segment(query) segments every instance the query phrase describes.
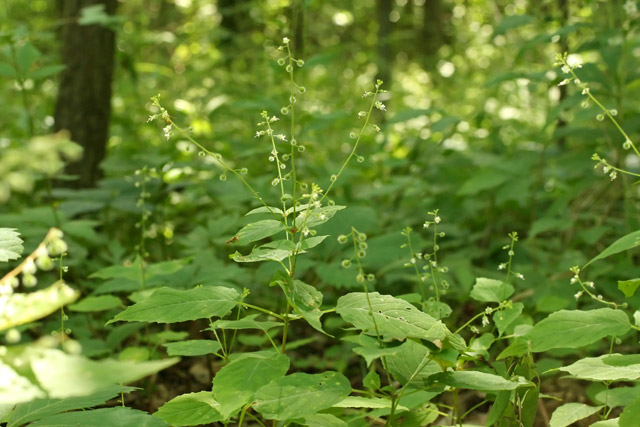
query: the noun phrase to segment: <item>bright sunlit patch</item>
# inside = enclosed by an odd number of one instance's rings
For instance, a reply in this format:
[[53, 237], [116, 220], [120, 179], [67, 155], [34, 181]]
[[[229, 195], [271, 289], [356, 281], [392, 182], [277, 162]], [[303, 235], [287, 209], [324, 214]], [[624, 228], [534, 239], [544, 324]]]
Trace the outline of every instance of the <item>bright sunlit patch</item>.
[[353, 23], [353, 15], [348, 11], [341, 11], [336, 13], [335, 13], [332, 18], [333, 21], [335, 25], [340, 26], [342, 27], [347, 26]]
[[451, 62], [443, 60], [441, 60], [440, 62], [439, 60], [437, 67], [439, 72], [443, 77], [448, 78], [452, 76], [455, 72], [455, 65]]

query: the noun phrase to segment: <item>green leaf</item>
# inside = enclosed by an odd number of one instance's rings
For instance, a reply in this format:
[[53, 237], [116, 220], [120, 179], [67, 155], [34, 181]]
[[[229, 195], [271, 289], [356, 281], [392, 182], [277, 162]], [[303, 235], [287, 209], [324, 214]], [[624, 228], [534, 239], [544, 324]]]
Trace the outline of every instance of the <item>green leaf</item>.
[[296, 373], [276, 380], [257, 391], [255, 399], [254, 409], [268, 419], [283, 420], [304, 417], [314, 414], [321, 410], [332, 406], [345, 399], [351, 393], [351, 387], [348, 379], [338, 372], [325, 372], [317, 374]]
[[69, 310], [80, 312], [95, 312], [107, 310], [122, 306], [122, 303], [120, 299], [111, 295], [103, 295], [101, 296], [89, 296], [69, 306]]
[[513, 390], [521, 386], [531, 386], [532, 384], [524, 378], [519, 376], [515, 377], [509, 380], [497, 375], [475, 371], [448, 371], [438, 373], [430, 376], [428, 380], [438, 383], [459, 388], [476, 390], [491, 391]]
[[30, 424], [31, 427], [103, 427], [107, 426], [130, 427], [168, 427], [169, 425], [162, 420], [154, 417], [144, 412], [124, 407], [112, 407], [85, 411], [71, 412], [54, 415]]
[[157, 290], [149, 297], [129, 307], [115, 317], [107, 323], [118, 321], [135, 321], [165, 323], [173, 323], [217, 316], [222, 317], [229, 313], [236, 304], [239, 298], [239, 294], [235, 289], [224, 287], [215, 287], [207, 286], [186, 290], [180, 290], [164, 287]]
[[22, 76], [26, 77], [28, 74], [28, 70], [41, 56], [41, 54], [37, 48], [28, 42], [16, 50], [16, 62], [19, 70]]
[[[353, 396], [349, 396], [341, 401], [333, 405], [333, 407], [338, 408], [367, 408], [374, 409], [391, 408], [392, 404], [391, 399], [370, 397]], [[407, 410], [409, 409], [398, 404], [397, 409], [400, 410]]]
[[615, 418], [613, 418], [606, 420], [598, 421], [590, 425], [592, 426], [589, 427], [618, 427], [620, 426], [619, 421], [619, 417]]
[[640, 386], [636, 386], [632, 387], [618, 387], [606, 389], [596, 394], [595, 399], [596, 403], [601, 403], [611, 408], [618, 407], [622, 407], [630, 405], [636, 400], [640, 399]]
[[362, 334], [354, 338], [354, 342], [360, 345], [353, 348], [353, 352], [358, 355], [363, 357], [367, 364], [369, 367], [373, 361], [384, 356], [391, 356], [401, 351], [402, 345], [391, 347], [384, 347], [385, 343], [380, 343], [376, 338]]
[[581, 419], [588, 417], [598, 412], [603, 406], [592, 407], [581, 403], [568, 403], [558, 407], [553, 413], [548, 427], [566, 427]]
[[470, 294], [471, 298], [483, 302], [495, 302], [499, 303], [505, 300], [514, 293], [514, 287], [502, 281], [486, 278], [477, 278], [474, 286]]
[[[293, 242], [285, 240], [278, 240], [278, 241], [266, 243], [253, 249], [250, 254], [245, 256], [237, 251], [233, 254], [229, 257], [237, 262], [247, 262], [276, 261], [281, 261], [296, 253], [296, 247]], [[298, 250], [297, 253], [303, 253], [306, 251]]]
[[618, 289], [622, 291], [627, 298], [632, 297], [640, 284], [640, 278], [635, 278], [637, 279], [633, 279], [622, 281], [618, 281]]
[[218, 341], [208, 340], [188, 340], [185, 341], [163, 344], [167, 349], [167, 354], [170, 356], [197, 356], [216, 353], [222, 347]]
[[491, 168], [474, 173], [472, 177], [462, 184], [462, 185], [456, 194], [462, 196], [468, 196], [477, 194], [483, 191], [496, 188], [508, 181], [511, 177], [504, 173]]
[[627, 250], [640, 246], [640, 230], [626, 235], [616, 241], [595, 257], [583, 266], [583, 269], [592, 263], [596, 261]]
[[248, 215], [256, 214], [271, 213], [271, 212], [282, 215], [283, 213], [282, 209], [275, 207], [271, 206], [267, 208], [266, 206], [263, 206], [253, 209], [245, 214], [245, 216], [250, 216]]
[[429, 356], [429, 349], [425, 346], [412, 340], [409, 340], [396, 348], [398, 351], [386, 357], [387, 368], [394, 378], [403, 385], [407, 385], [411, 381], [411, 385], [418, 387], [428, 386], [428, 378], [432, 375], [443, 371], [436, 361], [432, 360]]
[[282, 222], [275, 220], [262, 220], [247, 225], [240, 230], [232, 239], [233, 242], [239, 245], [244, 245], [273, 235], [285, 230], [285, 226]]
[[[627, 358], [619, 359], [623, 355], [605, 355], [597, 357], [589, 357], [581, 359], [568, 366], [560, 367], [559, 370], [569, 373], [578, 379], [582, 379], [594, 381], [630, 381], [640, 379], [640, 360]], [[620, 363], [622, 359], [625, 363]]]
[[61, 398], [91, 394], [103, 388], [117, 384], [125, 384], [135, 381], [173, 365], [180, 360], [176, 358], [144, 362], [130, 362], [111, 360], [94, 361], [81, 356], [67, 354], [57, 349], [43, 349], [34, 352], [31, 356], [31, 368], [40, 385], [47, 391], [50, 397]]
[[524, 335], [525, 339], [529, 340], [531, 351], [540, 352], [558, 348], [579, 348], [598, 341], [605, 337], [624, 335], [630, 328], [629, 317], [622, 311], [609, 308], [602, 308], [588, 311], [576, 310], [562, 310], [551, 314], [546, 318], [536, 324], [531, 331]]
[[15, 78], [19, 77], [16, 73], [16, 71], [12, 65], [6, 62], [2, 61], [0, 61], [0, 77], [6, 77]]
[[0, 383], [0, 404], [8, 404], [12, 405], [19, 403], [28, 402], [35, 399], [45, 397], [45, 393], [28, 379], [20, 375], [10, 366], [4, 363], [0, 359], [0, 377], [2, 380]]
[[[376, 334], [373, 317], [379, 333], [385, 341], [394, 340], [403, 340], [407, 338], [417, 338], [432, 341], [445, 338], [449, 332], [443, 323], [422, 312], [408, 302], [389, 295], [382, 295], [376, 292], [372, 292], [367, 295], [363, 293], [350, 293], [339, 298], [336, 311], [343, 319], [369, 334]], [[368, 301], [372, 302], [370, 310]]]
[[23, 240], [19, 237], [20, 235], [15, 229], [5, 228], [0, 228], [0, 262], [6, 262], [11, 260], [15, 260], [19, 258], [24, 249], [22, 244]]
[[29, 77], [33, 79], [41, 79], [49, 77], [59, 73], [67, 67], [61, 64], [55, 65], [48, 65], [40, 68], [29, 74]]
[[313, 228], [330, 220], [338, 211], [347, 208], [344, 206], [335, 205], [333, 206], [325, 206], [318, 208], [312, 209], [308, 211], [304, 211], [295, 219], [294, 223], [296, 227], [302, 227], [303, 225], [310, 229]]
[[229, 320], [223, 319], [215, 321], [210, 325], [210, 329], [230, 329], [234, 330], [251, 329], [256, 329], [266, 331], [275, 327], [279, 327], [283, 326], [283, 322], [273, 321], [259, 321], [255, 320], [259, 315], [257, 314], [253, 314], [237, 320]]
[[90, 395], [78, 397], [71, 397], [64, 399], [39, 399], [26, 403], [18, 404], [14, 409], [9, 417], [7, 427], [17, 427], [42, 418], [71, 410], [87, 408], [102, 404], [111, 399], [116, 397], [121, 393], [126, 393], [136, 389], [131, 387], [121, 386], [108, 387]]
[[508, 308], [495, 312], [493, 316], [493, 320], [499, 332], [499, 335], [502, 336], [513, 322], [520, 317], [524, 307], [524, 303], [514, 303], [511, 308]]
[[344, 421], [331, 414], [314, 414], [304, 418], [305, 423], [304, 425], [308, 427], [348, 427], [348, 424]]
[[287, 356], [279, 353], [265, 351], [253, 353], [244, 353], [222, 368], [213, 379], [213, 391], [214, 397], [221, 406], [219, 410], [226, 419], [244, 405], [254, 400], [257, 391], [271, 382], [284, 376], [289, 368], [289, 360]]
[[10, 295], [4, 295], [0, 296], [0, 305], [3, 309], [0, 313], [0, 331], [16, 326], [32, 322], [48, 315], [59, 309], [59, 308], [76, 300], [81, 295], [60, 280], [47, 288], [38, 291], [27, 293], [14, 293]]
[[640, 418], [640, 400], [636, 400], [631, 404], [625, 407], [619, 418], [619, 427], [636, 427]]
[[496, 397], [487, 417], [486, 426], [489, 427], [493, 425], [502, 418], [502, 416], [506, 409], [510, 401], [511, 397], [511, 390], [505, 390], [499, 391], [496, 395]]
[[165, 421], [173, 426], [194, 426], [221, 421], [223, 418], [219, 411], [220, 407], [219, 403], [214, 400], [212, 391], [200, 391], [202, 392], [183, 394], [167, 402], [162, 406], [152, 415]]
[[326, 334], [322, 328], [320, 320], [322, 314], [321, 306], [323, 298], [323, 294], [313, 287], [297, 279], [292, 281], [292, 288], [284, 287], [285, 293], [295, 313], [300, 314], [314, 329]]
[[535, 420], [538, 407], [538, 402], [540, 393], [538, 387], [534, 387], [527, 390], [522, 401], [521, 415], [522, 421], [522, 427], [533, 427]]

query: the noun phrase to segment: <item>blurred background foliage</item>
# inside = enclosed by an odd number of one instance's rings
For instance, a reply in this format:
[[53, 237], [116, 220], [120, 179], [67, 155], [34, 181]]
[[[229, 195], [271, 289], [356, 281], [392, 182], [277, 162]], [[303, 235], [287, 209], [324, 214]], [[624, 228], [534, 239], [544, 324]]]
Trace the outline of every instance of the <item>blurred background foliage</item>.
[[[621, 235], [638, 229], [638, 186], [625, 176], [612, 181], [595, 169], [590, 157], [594, 151], [636, 172], [640, 164], [622, 148], [623, 139], [609, 122], [596, 120], [599, 109], [587, 103], [575, 86], [556, 86], [564, 77], [552, 66], [555, 54], [568, 51], [572, 60], [584, 63], [578, 74], [605, 106], [617, 110], [619, 120], [635, 142], [640, 128], [640, 41], [635, 1], [614, 0], [364, 0], [355, 2], [307, 0], [121, 0], [113, 17], [98, 8], [83, 11], [88, 24], [105, 26], [116, 31], [115, 65], [107, 155], [100, 165], [104, 176], [88, 188], [68, 188], [69, 177], [36, 156], [30, 144], [55, 130], [54, 109], [62, 66], [59, 2], [4, 0], [0, 6], [0, 96], [4, 110], [0, 117], [0, 226], [19, 228], [31, 250], [51, 225], [63, 229], [69, 238], [69, 280], [86, 295], [109, 293], [124, 296], [139, 284], [115, 283], [114, 276], [91, 274], [107, 267], [135, 265], [144, 233], [145, 260], [157, 268], [156, 284], [185, 288], [199, 283], [220, 282], [250, 289], [254, 297], [269, 301], [275, 293], [268, 286], [273, 265], [237, 265], [227, 257], [238, 248], [225, 243], [246, 221], [243, 213], [258, 204], [235, 179], [219, 180], [220, 170], [179, 135], [165, 139], [158, 123], [146, 123], [152, 111], [150, 97], [158, 94], [176, 121], [189, 128], [193, 137], [237, 167], [249, 168], [248, 179], [262, 195], [276, 199], [268, 144], [254, 137], [262, 109], [279, 116], [289, 97], [288, 81], [276, 49], [284, 36], [291, 38], [295, 56], [306, 61], [295, 77], [307, 89], [297, 104], [297, 140], [307, 147], [299, 162], [299, 176], [325, 187], [349, 151], [350, 133], [358, 127], [357, 113], [367, 105], [362, 95], [378, 77], [385, 81], [387, 111], [374, 116], [383, 132], [367, 135], [359, 152], [367, 161], [352, 164], [333, 194], [336, 203], [349, 206], [318, 232], [324, 234], [348, 233], [352, 224], [370, 236], [365, 269], [377, 275], [374, 287], [382, 293], [403, 294], [417, 291], [401, 229], [413, 226], [414, 249], [428, 251], [432, 237], [422, 227], [429, 210], [440, 209], [439, 258], [449, 268], [446, 300], [454, 311], [450, 321], [458, 324], [476, 309], [466, 298], [476, 276], [502, 277], [496, 266], [506, 261], [507, 233], [520, 233], [513, 267], [527, 278], [515, 284], [527, 318], [575, 306], [568, 267], [581, 265]], [[330, 239], [307, 256], [299, 269], [305, 281], [323, 290], [327, 306], [348, 289], [359, 289], [354, 270], [344, 270], [339, 263], [353, 254]], [[589, 275], [603, 295], [621, 300], [614, 281], [636, 276], [631, 253], [592, 267]], [[117, 352], [124, 338], [107, 340], [116, 328], [97, 321], [88, 332], [80, 315], [69, 320], [88, 356]], [[322, 361], [300, 357], [299, 364], [338, 364], [328, 351]], [[246, 336], [245, 346], [256, 345], [256, 336]], [[144, 187], [135, 172], [145, 168]], [[629, 305], [640, 309], [640, 299], [632, 298]], [[62, 148], [50, 143], [56, 159]], [[287, 133], [287, 116], [278, 125]], [[43, 323], [43, 331], [58, 327]], [[120, 310], [113, 306], [105, 318]], [[15, 178], [15, 164], [23, 164]]]

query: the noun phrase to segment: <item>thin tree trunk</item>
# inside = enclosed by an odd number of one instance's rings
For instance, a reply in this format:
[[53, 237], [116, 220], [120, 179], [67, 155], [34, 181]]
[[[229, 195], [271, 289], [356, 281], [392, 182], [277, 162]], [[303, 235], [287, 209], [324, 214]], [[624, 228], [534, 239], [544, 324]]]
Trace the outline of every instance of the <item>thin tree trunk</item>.
[[55, 110], [55, 130], [66, 129], [70, 131], [72, 140], [84, 147], [83, 157], [80, 161], [69, 164], [66, 172], [78, 177], [71, 185], [75, 187], [89, 187], [94, 185], [101, 176], [99, 165], [105, 156], [110, 121], [112, 84], [114, 66], [115, 34], [112, 30], [98, 25], [77, 25], [77, 19], [85, 6], [104, 5], [105, 12], [110, 15], [114, 14], [117, 4], [116, 0], [65, 0], [62, 4], [62, 17], [64, 24], [60, 31], [62, 50], [62, 61], [66, 68], [62, 73]]

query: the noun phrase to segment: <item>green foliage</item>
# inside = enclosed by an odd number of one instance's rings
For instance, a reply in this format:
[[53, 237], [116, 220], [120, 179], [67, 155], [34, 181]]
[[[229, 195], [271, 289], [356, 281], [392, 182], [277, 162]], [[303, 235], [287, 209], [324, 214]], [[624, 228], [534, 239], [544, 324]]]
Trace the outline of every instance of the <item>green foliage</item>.
[[[120, 2], [118, 16], [109, 16], [101, 4], [82, 9], [77, 24], [117, 30], [117, 61], [112, 123], [103, 178], [95, 189], [62, 189], [64, 163], [82, 154], [65, 132], [52, 135], [56, 76], [61, 70], [51, 17], [53, 2], [34, 1], [28, 7], [11, 0], [4, 6], [22, 25], [10, 26], [0, 19], [0, 97], [8, 101], [0, 124], [0, 200], [6, 208], [1, 215], [0, 257], [8, 272], [0, 281], [0, 422], [9, 425], [290, 425], [333, 426], [466, 424], [485, 418], [485, 426], [534, 426], [550, 416], [549, 424], [636, 425], [640, 360], [635, 354], [640, 318], [637, 271], [638, 221], [638, 107], [637, 8], [634, 2], [585, 2], [564, 10], [560, 3], [496, 2], [489, 11], [482, 2], [391, 2], [391, 11], [379, 10], [386, 2], [218, 2], [215, 8], [207, 1]], [[145, 107], [163, 131], [149, 124], [140, 100], [161, 90]], [[272, 41], [290, 33], [279, 47]], [[549, 64], [556, 53], [557, 71]]]

